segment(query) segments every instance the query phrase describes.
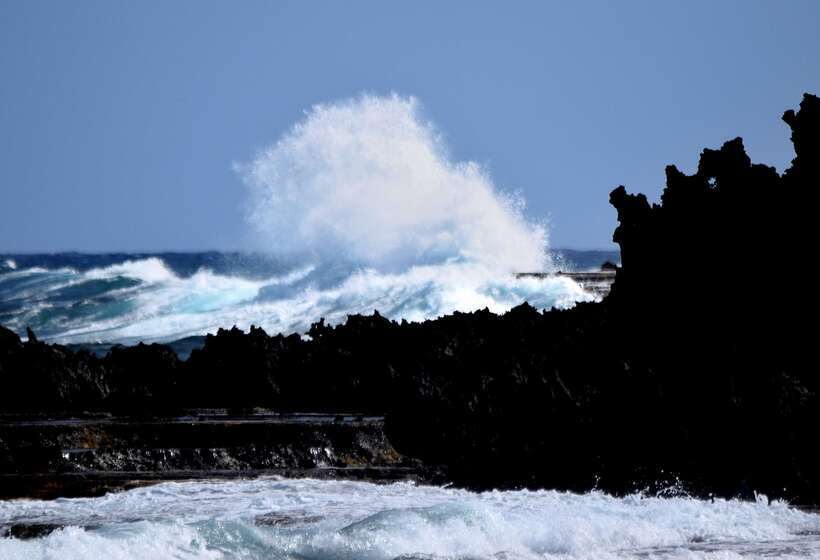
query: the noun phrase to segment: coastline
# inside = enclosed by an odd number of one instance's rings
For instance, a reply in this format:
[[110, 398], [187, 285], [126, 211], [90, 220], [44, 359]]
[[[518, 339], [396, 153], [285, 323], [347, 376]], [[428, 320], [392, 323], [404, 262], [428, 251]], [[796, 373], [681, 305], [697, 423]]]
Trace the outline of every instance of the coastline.
[[[32, 331], [25, 343], [12, 331], [0, 328], [0, 368], [5, 384], [0, 409], [6, 412], [36, 410], [46, 415], [68, 410], [161, 417], [204, 406], [246, 411], [258, 407], [289, 413], [304, 410], [333, 415], [342, 409], [385, 418], [380, 432], [396, 454], [428, 467], [442, 465], [449, 481], [466, 488], [548, 488], [581, 492], [596, 489], [616, 495], [640, 491], [660, 493], [671, 484], [692, 496], [754, 499], [758, 494], [802, 504], [820, 504], [820, 460], [814, 452], [815, 428], [820, 422], [820, 384], [814, 371], [813, 334], [802, 326], [816, 305], [814, 297], [796, 297], [792, 279], [775, 274], [738, 284], [735, 276], [762, 251], [796, 263], [808, 253], [814, 205], [804, 203], [820, 180], [820, 98], [806, 94], [798, 112], [787, 111], [782, 118], [791, 128], [796, 157], [785, 173], [751, 162], [739, 137], [702, 153], [696, 173], [688, 176], [672, 166], [666, 169], [667, 185], [658, 205], [619, 186], [609, 195], [620, 222], [612, 237], [620, 245], [622, 261], [610, 291], [601, 302], [580, 303], [569, 309], [538, 310], [525, 303], [501, 315], [485, 310], [447, 315], [417, 323], [392, 321], [379, 314], [349, 316], [344, 324], [313, 323], [306, 335], [270, 335], [260, 328], [220, 330], [184, 361], [168, 346], [156, 344], [114, 348], [103, 357], [38, 341]], [[41, 457], [23, 444], [19, 456], [0, 436], [0, 472], [18, 472], [23, 462], [62, 465], [56, 444]], [[291, 435], [292, 451], [262, 455], [309, 459], [310, 440]], [[362, 447], [351, 452], [363, 468], [373, 463]], [[85, 451], [77, 455], [105, 464], [101, 456]], [[136, 452], [132, 458], [138, 464], [151, 458]]]

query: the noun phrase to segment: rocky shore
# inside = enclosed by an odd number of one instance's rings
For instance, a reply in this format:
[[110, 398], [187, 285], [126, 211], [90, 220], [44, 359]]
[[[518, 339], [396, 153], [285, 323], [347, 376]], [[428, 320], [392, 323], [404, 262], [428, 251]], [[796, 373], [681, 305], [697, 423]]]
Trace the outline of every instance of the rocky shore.
[[[184, 361], [162, 344], [114, 349], [102, 358], [37, 341], [33, 332], [24, 344], [14, 332], [0, 328], [0, 411], [22, 414], [91, 411], [149, 419], [171, 417], [190, 407], [225, 407], [236, 415], [260, 406], [279, 412], [353, 410], [364, 415], [386, 415], [376, 457], [404, 456], [444, 468], [447, 480], [473, 488], [530, 486], [582, 490], [596, 488], [617, 493], [675, 487], [694, 494], [751, 497], [755, 491], [803, 504], [820, 504], [820, 462], [815, 451], [820, 414], [819, 386], [812, 341], [815, 298], [776, 270], [782, 265], [803, 262], [810, 253], [820, 175], [820, 98], [806, 94], [798, 112], [787, 111], [782, 118], [791, 129], [796, 156], [786, 172], [751, 162], [739, 137], [716, 150], [703, 150], [696, 172], [689, 176], [671, 166], [666, 169], [667, 183], [659, 205], [619, 187], [610, 194], [620, 220], [613, 239], [620, 245], [622, 261], [610, 293], [599, 303], [585, 303], [568, 310], [538, 311], [525, 304], [501, 316], [485, 311], [458, 313], [422, 323], [392, 322], [378, 315], [352, 316], [342, 325], [313, 324], [307, 341], [295, 334], [270, 336], [260, 329], [218, 331]], [[66, 445], [53, 445], [42, 457], [36, 443], [84, 437], [81, 428], [6, 426], [0, 427], [0, 473], [32, 476], [40, 465], [89, 466], [105, 473], [115, 459], [98, 450], [60, 460]], [[231, 448], [235, 431], [202, 426], [183, 436], [176, 424], [161, 424], [157, 432], [173, 450], [173, 442], [193, 438], [210, 448]], [[285, 452], [264, 447], [267, 436], [247, 427], [245, 445], [263, 445], [263, 453], [244, 462], [231, 454], [228, 460], [252, 469]], [[329, 435], [290, 434], [287, 445], [297, 457]], [[770, 270], [737, 284], [737, 273], [764, 255], [775, 261]], [[334, 456], [350, 453], [370, 467], [366, 447], [339, 447]], [[133, 453], [124, 461], [157, 461], [149, 452]], [[109, 424], [98, 439], [125, 437]], [[141, 441], [126, 449], [152, 447]]]
[[324, 478], [365, 478], [375, 480], [418, 479], [430, 471], [397, 453], [386, 438], [383, 417], [340, 414], [277, 414], [262, 410], [243, 415], [229, 414], [223, 410], [195, 410], [176, 417], [120, 417], [107, 414], [48, 417], [5, 415], [0, 418], [0, 440], [5, 443], [0, 486], [0, 499], [23, 497], [93, 496], [112, 490], [137, 486], [163, 480], [273, 475]]

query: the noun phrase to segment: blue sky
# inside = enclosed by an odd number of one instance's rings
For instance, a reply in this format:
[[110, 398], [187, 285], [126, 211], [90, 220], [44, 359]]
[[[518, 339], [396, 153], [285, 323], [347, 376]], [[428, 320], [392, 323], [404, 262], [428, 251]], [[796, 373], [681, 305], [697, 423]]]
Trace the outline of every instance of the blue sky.
[[781, 111], [797, 106], [804, 91], [820, 92], [820, 2], [471, 2], [119, 2], [5, 1], [0, 11], [0, 251], [241, 249], [245, 244], [244, 187], [232, 163], [248, 160], [301, 119], [311, 105], [368, 93], [414, 95], [444, 135], [454, 159], [478, 161], [488, 169], [499, 188], [520, 191], [528, 202], [527, 215], [550, 220], [554, 247], [609, 247], [616, 214], [607, 201], [609, 190], [621, 183], [656, 200], [663, 186], [663, 167], [671, 162], [691, 172], [701, 149], [741, 135], [752, 158], [783, 169], [793, 157]]

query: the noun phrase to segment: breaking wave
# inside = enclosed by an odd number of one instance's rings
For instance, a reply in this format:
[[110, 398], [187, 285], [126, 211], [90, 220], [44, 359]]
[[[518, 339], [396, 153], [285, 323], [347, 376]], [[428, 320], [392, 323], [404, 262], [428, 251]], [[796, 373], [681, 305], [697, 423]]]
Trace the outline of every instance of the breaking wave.
[[348, 314], [378, 312], [393, 319], [421, 320], [460, 310], [467, 311], [486, 307], [500, 313], [526, 300], [540, 308], [567, 307], [591, 297], [569, 278], [515, 279], [511, 274], [501, 275], [477, 263], [448, 263], [414, 266], [402, 272], [384, 272], [347, 263], [270, 264], [255, 271], [230, 272], [230, 264], [220, 273], [204, 266], [187, 273], [176, 271], [162, 258], [156, 256], [83, 270], [70, 266], [21, 268], [0, 274], [0, 323], [23, 334], [28, 325], [43, 339], [66, 343], [164, 341], [213, 332], [221, 327], [258, 325], [273, 333], [306, 332], [310, 324], [323, 317], [331, 323], [343, 322]]
[[[320, 317], [337, 324], [350, 314], [379, 312], [393, 319], [421, 320], [455, 312], [486, 308], [499, 313], [526, 301], [539, 308], [566, 307], [591, 297], [569, 278], [515, 279], [514, 272], [553, 271], [545, 226], [525, 220], [523, 199], [496, 189], [485, 169], [473, 162], [452, 161], [436, 128], [422, 117], [418, 101], [410, 96], [367, 96], [314, 107], [278, 141], [251, 161], [236, 166], [248, 186], [248, 220], [259, 244], [261, 267], [231, 267], [223, 257], [189, 255], [185, 266], [178, 266], [181, 255], [77, 255], [7, 259], [0, 270], [0, 322], [22, 333], [28, 325], [43, 339], [69, 343], [166, 341], [213, 332], [220, 327], [260, 325], [272, 333], [304, 332]], [[256, 256], [242, 256], [245, 265]]]

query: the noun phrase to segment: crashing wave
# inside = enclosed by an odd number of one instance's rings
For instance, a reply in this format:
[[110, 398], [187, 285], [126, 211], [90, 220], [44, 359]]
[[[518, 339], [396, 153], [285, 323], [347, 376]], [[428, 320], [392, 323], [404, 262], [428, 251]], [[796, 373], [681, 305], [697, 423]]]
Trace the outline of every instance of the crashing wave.
[[30, 326], [44, 339], [62, 342], [108, 342], [167, 341], [216, 331], [220, 327], [236, 325], [247, 330], [252, 323], [274, 333], [306, 332], [310, 324], [323, 317], [330, 323], [343, 322], [348, 314], [379, 312], [390, 318], [418, 321], [459, 310], [469, 311], [486, 307], [500, 313], [526, 300], [540, 308], [565, 307], [593, 298], [567, 277], [516, 279], [510, 275], [500, 275], [476, 263], [449, 263], [414, 266], [402, 272], [393, 273], [367, 268], [305, 264], [261, 279], [219, 274], [203, 267], [188, 277], [177, 273], [156, 256], [83, 271], [69, 268], [52, 270], [41, 268], [22, 269], [0, 277], [0, 294], [6, 305], [0, 312], [0, 322], [19, 332]]
[[20, 332], [30, 325], [43, 339], [64, 342], [105, 342], [166, 341], [215, 331], [220, 327], [260, 325], [272, 333], [305, 332], [314, 321], [341, 322], [350, 314], [379, 312], [390, 318], [418, 321], [458, 311], [486, 308], [501, 313], [525, 301], [538, 308], [567, 307], [591, 297], [569, 278], [514, 278], [513, 272], [553, 270], [544, 225], [528, 221], [523, 215], [523, 199], [497, 189], [480, 164], [451, 160], [436, 128], [422, 117], [418, 101], [410, 96], [367, 96], [314, 107], [276, 143], [248, 163], [236, 165], [248, 184], [250, 220], [263, 251], [299, 265], [283, 266], [262, 276], [227, 270], [215, 272], [205, 264], [192, 273], [179, 273], [157, 256], [145, 256], [84, 270], [70, 267], [18, 269], [0, 276], [0, 296], [6, 303], [0, 310], [0, 322]]

